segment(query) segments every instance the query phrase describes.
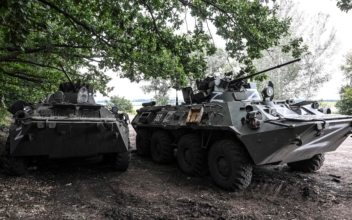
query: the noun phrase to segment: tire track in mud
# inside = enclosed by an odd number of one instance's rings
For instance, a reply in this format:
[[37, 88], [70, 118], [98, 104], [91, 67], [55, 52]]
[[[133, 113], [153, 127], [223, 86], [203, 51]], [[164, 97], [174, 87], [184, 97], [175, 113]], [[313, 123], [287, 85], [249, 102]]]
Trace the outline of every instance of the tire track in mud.
[[252, 192], [252, 194], [256, 194], [260, 193], [261, 197], [264, 193], [265, 196], [270, 196], [274, 197], [281, 196], [287, 190], [289, 186], [283, 182], [274, 183], [264, 182], [266, 181], [254, 180], [256, 181], [252, 182], [248, 188], [248, 190]]

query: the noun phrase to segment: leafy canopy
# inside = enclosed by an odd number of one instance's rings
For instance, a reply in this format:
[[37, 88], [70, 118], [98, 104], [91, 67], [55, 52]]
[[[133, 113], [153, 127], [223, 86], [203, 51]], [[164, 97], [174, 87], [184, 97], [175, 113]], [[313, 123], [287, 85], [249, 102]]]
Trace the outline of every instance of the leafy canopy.
[[337, 7], [342, 11], [347, 13], [348, 11], [352, 9], [352, 0], [338, 0], [337, 3]]
[[[203, 0], [118, 0], [1, 0], [0, 5], [0, 76], [5, 85], [1, 92], [7, 97], [10, 93], [20, 97], [40, 97], [46, 92], [55, 90], [59, 81], [65, 80], [63, 72], [69, 73], [73, 80], [80, 79], [95, 85], [96, 89], [105, 94], [112, 89], [106, 86], [110, 79], [104, 72], [110, 68], [120, 76], [136, 81], [158, 77], [166, 79], [171, 75], [178, 79], [178, 84], [186, 84], [187, 76], [200, 77], [206, 68], [205, 56], [215, 53], [215, 47], [212, 42], [212, 37], [208, 29], [212, 24], [217, 30], [217, 34], [226, 40], [226, 49], [229, 55], [243, 64], [242, 73], [250, 73], [256, 71], [251, 60], [262, 57], [261, 51], [279, 45], [280, 36], [288, 35], [290, 19], [286, 18], [280, 21], [276, 17], [276, 7], [269, 7], [270, 2], [266, 0], [219, 0], [215, 1]], [[295, 57], [299, 56], [302, 38], [294, 38], [281, 47], [286, 52], [291, 51]], [[194, 20], [194, 27], [183, 33], [179, 31], [188, 19]]]

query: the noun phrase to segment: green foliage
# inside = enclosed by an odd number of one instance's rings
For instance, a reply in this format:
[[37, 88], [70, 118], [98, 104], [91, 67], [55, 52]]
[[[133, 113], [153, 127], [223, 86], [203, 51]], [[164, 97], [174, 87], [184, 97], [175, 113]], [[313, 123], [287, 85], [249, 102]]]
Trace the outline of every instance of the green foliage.
[[342, 11], [347, 13], [348, 11], [352, 9], [352, 1], [350, 0], [338, 0], [337, 3], [337, 7]]
[[10, 115], [11, 114], [7, 111], [7, 107], [4, 101], [4, 96], [2, 97], [0, 97], [1, 98], [0, 103], [0, 128], [3, 128], [1, 127], [10, 125], [10, 123], [8, 119], [5, 117]]
[[341, 71], [342, 70], [345, 77], [346, 81], [348, 84], [344, 86], [340, 89], [340, 98], [341, 100], [337, 102], [336, 106], [339, 110], [340, 115], [341, 114], [352, 115], [352, 52], [351, 52], [346, 55], [345, 64], [340, 67]]
[[170, 80], [164, 80], [160, 78], [150, 79], [150, 83], [149, 85], [141, 86], [142, 91], [146, 94], [150, 93], [154, 93], [153, 100], [155, 100], [157, 106], [158, 105], [167, 105], [169, 101], [169, 92], [172, 87]]
[[345, 57], [345, 64], [340, 66], [341, 71], [342, 70], [345, 77], [345, 78], [350, 85], [352, 85], [352, 52], [348, 53]]
[[[249, 73], [256, 71], [251, 60], [262, 56], [260, 52], [278, 44], [281, 36], [288, 34], [290, 19], [286, 18], [279, 21], [275, 16], [277, 8], [271, 8], [266, 5], [268, 1], [258, 0], [251, 1], [243, 0], [198, 1], [168, 0], [143, 1], [111, 0], [79, 0], [75, 1], [67, 0], [2, 0], [0, 6], [0, 32], [2, 37], [0, 41], [0, 61], [2, 65], [0, 72], [10, 78], [17, 78], [21, 76], [23, 80], [33, 82], [37, 88], [50, 85], [56, 86], [56, 82], [63, 79], [62, 71], [70, 73], [73, 79], [79, 78], [90, 83], [94, 84], [95, 88], [104, 94], [111, 90], [106, 86], [110, 78], [104, 74], [107, 69], [115, 70], [120, 76], [136, 81], [156, 77], [167, 78], [171, 66], [176, 68], [175, 74], [179, 75], [179, 80], [188, 78], [184, 76], [194, 75], [196, 79], [202, 75], [206, 65], [203, 53], [193, 53], [205, 51], [208, 56], [215, 52], [215, 46], [210, 42], [211, 37], [206, 28], [210, 22], [217, 28], [217, 34], [226, 40], [226, 49], [230, 55], [244, 65], [242, 71]], [[187, 15], [194, 17], [196, 27], [184, 34], [176, 34], [174, 30], [179, 30]], [[301, 39], [291, 39], [283, 48], [286, 52], [292, 50], [295, 57], [299, 55]]]
[[10, 124], [8, 120], [7, 121], [6, 116], [9, 116], [9, 114], [6, 109], [7, 108], [0, 107], [0, 128], [2, 128], [4, 126], [8, 126]]
[[336, 107], [338, 108], [339, 112], [339, 114], [352, 115], [352, 87], [350, 86], [344, 86], [340, 91], [340, 98], [341, 100], [336, 103]]
[[117, 95], [115, 96], [111, 96], [109, 101], [105, 101], [106, 106], [110, 109], [115, 106], [118, 107], [119, 111], [120, 112], [124, 112], [131, 113], [135, 112], [133, 110], [133, 106], [130, 100], [125, 99], [124, 97], [121, 97]]
[[[128, 78], [132, 81], [137, 81], [160, 77], [164, 79], [175, 79], [178, 87], [186, 84], [189, 77], [194, 79], [202, 77], [207, 66], [205, 57], [214, 54], [217, 48], [211, 43], [212, 37], [208, 30], [209, 23], [217, 27], [217, 34], [226, 40], [226, 50], [231, 57], [239, 61], [242, 65], [241, 73], [251, 73], [255, 71], [252, 60], [262, 57], [261, 51], [280, 44], [280, 37], [288, 34], [290, 19], [285, 17], [280, 20], [276, 17], [277, 7], [268, 7], [268, 0], [221, 0], [215, 1], [199, 0], [195, 1], [173, 0], [146, 0], [142, 1], [130, 0], [15, 0], [0, 0], [0, 79], [2, 83], [0, 94], [4, 95], [7, 106], [18, 99], [36, 102], [47, 94], [57, 90], [59, 81], [67, 81], [63, 73], [69, 73], [74, 81], [80, 79], [84, 82], [94, 85], [95, 89], [106, 95], [111, 89], [107, 85], [110, 79], [105, 73], [109, 69], [115, 71], [119, 76]], [[301, 38], [288, 39], [281, 47], [284, 52], [292, 51], [293, 56], [299, 56], [301, 49]], [[196, 25], [185, 33], [179, 32], [190, 16]]]

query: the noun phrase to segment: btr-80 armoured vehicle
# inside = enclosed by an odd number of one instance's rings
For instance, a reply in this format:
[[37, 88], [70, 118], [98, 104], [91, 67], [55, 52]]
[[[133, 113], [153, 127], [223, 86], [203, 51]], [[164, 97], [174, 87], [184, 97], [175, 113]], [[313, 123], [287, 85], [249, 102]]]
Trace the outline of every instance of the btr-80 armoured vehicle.
[[28, 163], [35, 157], [59, 158], [80, 157], [88, 157], [102, 155], [106, 161], [110, 162], [113, 169], [123, 171], [127, 169], [129, 164], [129, 133], [127, 119], [128, 115], [118, 114], [118, 107], [113, 107], [112, 112], [102, 105], [96, 104], [93, 95], [93, 86], [89, 84], [83, 84], [79, 82], [75, 84], [69, 79], [69, 83], [61, 83], [58, 91], [48, 96], [45, 102], [36, 104], [32, 104], [21, 100], [15, 102], [8, 110], [14, 117], [14, 122], [10, 127], [9, 135], [5, 147], [5, 156], [3, 160], [4, 169], [6, 173], [14, 175], [20, 175], [26, 172]]
[[194, 92], [191, 87], [182, 89], [185, 104], [172, 106], [154, 106], [155, 102], [145, 103], [133, 120], [132, 125], [137, 132], [136, 143], [138, 156], [151, 156], [155, 162], [163, 164], [170, 163], [174, 158], [174, 149], [177, 149], [177, 157], [179, 165], [182, 171], [191, 176], [198, 176], [205, 175], [209, 171], [212, 179], [218, 186], [231, 191], [247, 188], [251, 181], [253, 165], [276, 164], [286, 164], [293, 169], [305, 172], [312, 172], [318, 170], [324, 162], [324, 152], [334, 151], [348, 136], [351, 132], [352, 117], [343, 115], [329, 114], [324, 114], [332, 112], [328, 109], [319, 109], [317, 101], [307, 101], [299, 102], [274, 100], [274, 85], [270, 82], [262, 92], [263, 98], [258, 92], [254, 83], [245, 83], [245, 79], [299, 60], [295, 60], [246, 77], [239, 77], [235, 79], [212, 77], [197, 81], [198, 92]]

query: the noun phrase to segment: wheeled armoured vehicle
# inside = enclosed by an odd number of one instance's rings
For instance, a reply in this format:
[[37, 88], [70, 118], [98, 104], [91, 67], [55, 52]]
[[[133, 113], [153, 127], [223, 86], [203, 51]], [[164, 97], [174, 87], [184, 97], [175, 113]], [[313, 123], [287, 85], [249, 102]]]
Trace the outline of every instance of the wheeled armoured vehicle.
[[291, 100], [274, 100], [274, 84], [269, 82], [260, 95], [254, 83], [247, 83], [246, 79], [270, 70], [299, 61], [295, 60], [248, 76], [232, 79], [230, 72], [224, 78], [210, 77], [196, 81], [198, 92], [189, 87], [182, 89], [184, 102], [180, 105], [155, 106], [155, 102], [145, 103], [133, 120], [132, 125], [137, 132], [136, 143], [138, 156], [151, 156], [156, 163], [167, 164], [174, 160], [174, 150], [177, 149], [177, 158], [179, 166], [183, 172], [191, 176], [201, 176], [209, 173], [214, 182], [219, 186], [230, 191], [244, 189], [250, 184], [252, 176], [252, 167], [256, 165], [277, 164], [286, 164], [293, 169], [305, 172], [312, 172], [318, 170], [324, 162], [324, 152], [335, 151], [351, 132], [352, 116], [332, 114], [329, 108], [321, 109], [316, 101], [304, 101], [296, 103]]
[[129, 142], [128, 115], [124, 114], [118, 114], [118, 110], [116, 106], [110, 110], [102, 105], [96, 104], [93, 96], [94, 90], [92, 85], [80, 82], [74, 83], [69, 78], [70, 82], [61, 83], [59, 87], [59, 91], [49, 95], [43, 103], [32, 104], [22, 100], [17, 101], [7, 109], [13, 114], [14, 120], [9, 129], [9, 135], [5, 147], [5, 155], [3, 162], [5, 172], [12, 175], [20, 175], [25, 173], [30, 162], [37, 158], [50, 158], [93, 157], [99, 155], [103, 155], [104, 160], [110, 163], [113, 169], [123, 171], [127, 169], [129, 164]]

